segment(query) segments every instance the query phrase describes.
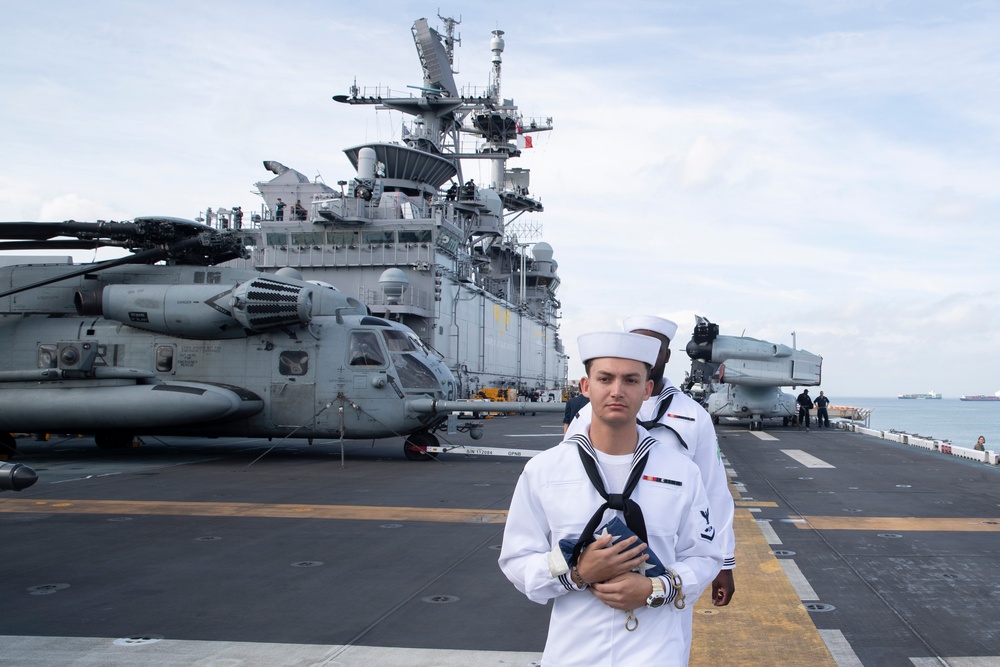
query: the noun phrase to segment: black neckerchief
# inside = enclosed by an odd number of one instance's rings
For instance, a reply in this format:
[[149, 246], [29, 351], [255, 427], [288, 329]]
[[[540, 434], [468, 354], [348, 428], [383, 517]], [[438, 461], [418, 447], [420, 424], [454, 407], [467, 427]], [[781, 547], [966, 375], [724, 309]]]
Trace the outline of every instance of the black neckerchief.
[[672, 432], [677, 438], [682, 447], [689, 449], [685, 441], [676, 430], [660, 421], [667, 411], [675, 394], [680, 392], [675, 388], [671, 393], [666, 390], [660, 394], [659, 398], [660, 402], [657, 407], [656, 413], [652, 420], [641, 421], [637, 419], [637, 423], [648, 431], [652, 431], [655, 428], [664, 428]]
[[594, 449], [587, 436], [579, 434], [569, 439], [576, 447], [582, 463], [593, 486], [605, 501], [597, 510], [584, 529], [574, 549], [570, 565], [577, 563], [584, 548], [595, 540], [594, 534], [602, 520], [605, 510], [610, 509], [623, 512], [626, 525], [638, 536], [641, 541], [648, 544], [648, 538], [644, 519], [640, 506], [629, 498], [641, 477], [649, 455], [649, 451], [655, 440], [650, 437], [643, 438], [638, 444], [633, 456], [632, 469], [621, 494], [608, 494], [598, 470]]

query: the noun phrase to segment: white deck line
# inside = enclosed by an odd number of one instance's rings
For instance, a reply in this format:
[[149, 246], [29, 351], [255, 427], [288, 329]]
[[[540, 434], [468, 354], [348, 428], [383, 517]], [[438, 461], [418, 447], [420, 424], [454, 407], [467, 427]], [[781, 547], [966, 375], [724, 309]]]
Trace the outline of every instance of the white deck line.
[[799, 597], [803, 602], [810, 601], [818, 601], [819, 599], [815, 592], [793, 559], [782, 558], [779, 562], [784, 570], [786, 575]]
[[176, 640], [127, 641], [120, 639], [100, 638], [12, 636], [0, 636], [0, 664], [9, 664], [21, 667], [49, 667], [53, 665], [72, 665], [76, 667], [105, 667], [109, 665], [141, 665], [151, 667], [175, 667], [198, 664], [231, 665], [296, 665], [300, 667], [343, 667], [361, 665], [368, 667], [457, 667], [501, 665], [505, 667], [537, 667], [542, 653], [493, 651], [422, 649], [387, 647]]
[[769, 545], [779, 545], [783, 543], [771, 526], [769, 521], [765, 520], [755, 520]]
[[804, 466], [808, 468], [836, 468], [831, 464], [827, 463], [820, 459], [802, 450], [780, 450], [785, 454]]
[[841, 631], [836, 629], [819, 629], [818, 632], [829, 650], [838, 667], [864, 667], [864, 666]]

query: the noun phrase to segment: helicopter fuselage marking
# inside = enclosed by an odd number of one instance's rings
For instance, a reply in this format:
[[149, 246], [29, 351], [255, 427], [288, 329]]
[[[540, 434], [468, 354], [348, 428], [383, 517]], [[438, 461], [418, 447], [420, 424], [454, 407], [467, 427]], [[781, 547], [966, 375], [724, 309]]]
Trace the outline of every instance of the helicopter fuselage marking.
[[230, 294], [234, 290], [229, 289], [205, 301], [204, 303], [221, 313], [227, 316], [232, 316], [231, 311], [221, 306], [217, 303], [221, 298]]
[[396, 380], [392, 375], [387, 375], [387, 380], [390, 385], [395, 391], [399, 398], [403, 399], [404, 394], [397, 384]]

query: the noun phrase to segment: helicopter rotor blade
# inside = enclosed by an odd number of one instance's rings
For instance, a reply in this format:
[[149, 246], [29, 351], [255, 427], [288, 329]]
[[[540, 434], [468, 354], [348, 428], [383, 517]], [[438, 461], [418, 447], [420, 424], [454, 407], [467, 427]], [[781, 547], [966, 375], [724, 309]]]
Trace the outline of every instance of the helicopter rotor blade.
[[0, 252], [7, 251], [42, 250], [51, 250], [55, 249], [66, 250], [91, 250], [107, 245], [95, 240], [57, 239], [53, 240], [49, 239], [43, 240], [5, 241], [0, 241]]
[[154, 248], [131, 255], [98, 263], [85, 265], [81, 268], [45, 280], [22, 286], [0, 293], [1, 298], [83, 275], [95, 273], [114, 267], [130, 264], [152, 263], [182, 252], [186, 249], [200, 244], [200, 240], [196, 237], [183, 240], [167, 248]]

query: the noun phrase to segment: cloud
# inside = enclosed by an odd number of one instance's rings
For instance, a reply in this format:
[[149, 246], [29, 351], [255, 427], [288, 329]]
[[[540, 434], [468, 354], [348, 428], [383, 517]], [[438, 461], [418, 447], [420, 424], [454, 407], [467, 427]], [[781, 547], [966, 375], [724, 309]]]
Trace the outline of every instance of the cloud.
[[[823, 356], [832, 392], [892, 395], [931, 384], [952, 394], [997, 390], [967, 383], [1000, 375], [1000, 361], [982, 353], [997, 331], [995, 248], [1000, 244], [997, 150], [1000, 60], [995, 48], [999, 11], [978, 3], [771, 2], [631, 3], [609, 12], [603, 4], [585, 3], [573, 14], [557, 6], [505, 5], [504, 16], [532, 16], [529, 22], [488, 15], [462, 17], [458, 85], [483, 85], [490, 72], [489, 37], [495, 27], [506, 29], [502, 89], [527, 116], [554, 117], [555, 131], [539, 134], [516, 166], [531, 168], [531, 191], [542, 198], [546, 212], [521, 221], [544, 226], [562, 278], [562, 337], [575, 357], [575, 337], [592, 328], [615, 328], [624, 316], [651, 311], [676, 319], [688, 336], [697, 312], [736, 332], [787, 344], [794, 329], [801, 345]], [[0, 28], [0, 56], [11, 65], [0, 72], [0, 139], [7, 169], [0, 179], [0, 219], [125, 219], [150, 213], [193, 218], [208, 206], [259, 208], [252, 184], [266, 176], [260, 160], [275, 159], [310, 176], [320, 172], [330, 184], [353, 173], [341, 150], [368, 140], [398, 140], [402, 114], [336, 104], [329, 97], [358, 86], [392, 86], [398, 93], [423, 79], [409, 35], [409, 23], [425, 9], [353, 16], [310, 1], [289, 7], [257, 2], [179, 3], [171, 13], [150, 5], [98, 1], [84, 5], [56, 0], [55, 5], [18, 5]], [[668, 373], [680, 381], [686, 355], [677, 346]], [[477, 160], [467, 167], [478, 183], [489, 179], [489, 164]]]

